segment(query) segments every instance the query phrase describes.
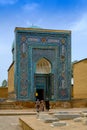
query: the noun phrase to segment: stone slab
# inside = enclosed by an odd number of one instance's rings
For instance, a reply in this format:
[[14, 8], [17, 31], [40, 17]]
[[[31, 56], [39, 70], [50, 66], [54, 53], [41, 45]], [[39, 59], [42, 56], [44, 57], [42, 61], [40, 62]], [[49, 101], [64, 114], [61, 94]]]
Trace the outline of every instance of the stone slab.
[[87, 117], [87, 113], [83, 113], [82, 111], [81, 116], [83, 117]]
[[51, 126], [55, 127], [60, 126], [66, 126], [68, 124], [64, 121], [61, 121], [57, 122], [53, 122]]
[[21, 123], [21, 125], [23, 129], [24, 130], [87, 130], [87, 125], [82, 124], [81, 122], [76, 122], [78, 123], [73, 122], [73, 120], [68, 120], [65, 122], [68, 124], [61, 127], [54, 127], [50, 126], [53, 124], [51, 123], [45, 123], [41, 120], [39, 120], [35, 117], [37, 116], [29, 117], [31, 116], [25, 116], [27, 117], [23, 116], [22, 118], [22, 115], [19, 119]]
[[81, 116], [79, 115], [81, 114], [76, 114], [72, 113], [74, 114], [70, 113], [72, 114], [68, 113], [58, 113], [60, 114], [56, 113], [52, 115], [54, 115], [54, 117], [56, 117], [60, 120], [64, 120], [73, 119]]
[[83, 121], [83, 125], [87, 125], [87, 118], [84, 118]]
[[43, 119], [52, 117], [47, 113], [38, 113], [38, 118], [43, 120]]
[[[19, 120], [20, 125], [23, 129], [24, 130], [53, 130], [53, 128], [48, 124], [50, 123], [45, 123], [41, 120], [39, 120], [34, 117], [20, 117]], [[56, 130], [55, 128], [54, 130]]]
[[83, 118], [81, 117], [77, 117], [79, 118], [74, 118], [73, 121], [76, 122], [82, 122]]
[[39, 112], [38, 119], [39, 119], [45, 122], [46, 123], [50, 123], [54, 121], [58, 121], [58, 118], [54, 117], [48, 113], [42, 112], [40, 114]]
[[52, 118], [54, 117], [48, 118], [49, 117], [45, 118], [42, 120], [46, 123], [51, 123], [55, 121], [58, 121], [58, 118]]

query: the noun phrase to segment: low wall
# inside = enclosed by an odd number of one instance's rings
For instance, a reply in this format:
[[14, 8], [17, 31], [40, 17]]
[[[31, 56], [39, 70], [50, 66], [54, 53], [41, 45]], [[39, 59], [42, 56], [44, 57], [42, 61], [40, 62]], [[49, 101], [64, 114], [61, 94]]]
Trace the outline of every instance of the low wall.
[[55, 108], [53, 109], [61, 107], [62, 108], [82, 108], [87, 107], [87, 99], [73, 99], [70, 101], [60, 101], [54, 102], [50, 102], [51, 108]]
[[[70, 101], [59, 101], [53, 102], [55, 101], [50, 101], [50, 107], [51, 109], [62, 108], [86, 108], [87, 106], [87, 99], [73, 99]], [[8, 99], [6, 102], [8, 105], [9, 103], [14, 105], [15, 107], [20, 108], [35, 108], [35, 102], [31, 101], [17, 101], [13, 100], [13, 102], [11, 99], [10, 103]], [[5, 99], [7, 96], [4, 96]]]
[[[56, 102], [50, 101], [50, 107], [51, 109], [62, 108], [80, 108], [84, 107], [82, 108], [87, 107], [87, 99], [73, 99], [70, 101], [58, 101]], [[29, 101], [15, 101], [15, 105], [24, 106], [22, 107], [31, 108], [35, 108], [35, 102]]]
[[29, 101], [14, 101], [14, 105], [17, 106], [19, 106], [20, 109], [20, 107], [23, 108], [35, 108], [35, 102]]
[[5, 87], [0, 87], [0, 98], [8, 98], [8, 87], [3, 88]]
[[84, 107], [82, 108], [87, 107], [87, 99], [73, 99], [71, 102], [73, 108], [81, 108]]

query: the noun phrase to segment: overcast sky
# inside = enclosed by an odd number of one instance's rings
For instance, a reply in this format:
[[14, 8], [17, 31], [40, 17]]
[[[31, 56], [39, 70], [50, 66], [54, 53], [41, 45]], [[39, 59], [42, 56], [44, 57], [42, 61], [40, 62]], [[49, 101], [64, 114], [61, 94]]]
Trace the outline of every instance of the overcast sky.
[[80, 60], [86, 58], [87, 58], [87, 0], [0, 0], [0, 86], [2, 82], [5, 78], [7, 81], [7, 71], [9, 67], [12, 62], [12, 52], [11, 54], [12, 43], [14, 39], [14, 31], [15, 27], [30, 27], [33, 23], [33, 25], [38, 26], [42, 28], [62, 30], [71, 30], [72, 32], [72, 40], [72, 61], [76, 60]]

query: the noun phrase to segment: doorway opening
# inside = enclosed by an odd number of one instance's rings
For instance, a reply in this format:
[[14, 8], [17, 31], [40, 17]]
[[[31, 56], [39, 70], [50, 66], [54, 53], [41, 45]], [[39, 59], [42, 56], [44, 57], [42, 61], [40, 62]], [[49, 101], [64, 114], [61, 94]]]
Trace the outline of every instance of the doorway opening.
[[44, 89], [36, 89], [36, 91], [38, 94], [37, 99], [42, 100], [44, 100]]
[[51, 73], [51, 64], [46, 58], [42, 58], [37, 62], [36, 67], [36, 69], [34, 77], [36, 77], [34, 79], [35, 83], [34, 81], [36, 93], [38, 94], [38, 97], [36, 97], [40, 100], [44, 100], [47, 96], [48, 98], [48, 96], [50, 92], [49, 91], [51, 87], [51, 84], [49, 78], [51, 76], [49, 76]]

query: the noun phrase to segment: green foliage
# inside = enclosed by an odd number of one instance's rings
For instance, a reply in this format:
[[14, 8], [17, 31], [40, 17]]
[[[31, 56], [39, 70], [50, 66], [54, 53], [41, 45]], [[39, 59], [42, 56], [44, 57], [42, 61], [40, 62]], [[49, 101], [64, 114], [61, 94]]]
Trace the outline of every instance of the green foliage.
[[6, 87], [7, 85], [7, 81], [5, 80], [3, 80], [2, 85], [2, 87]]

